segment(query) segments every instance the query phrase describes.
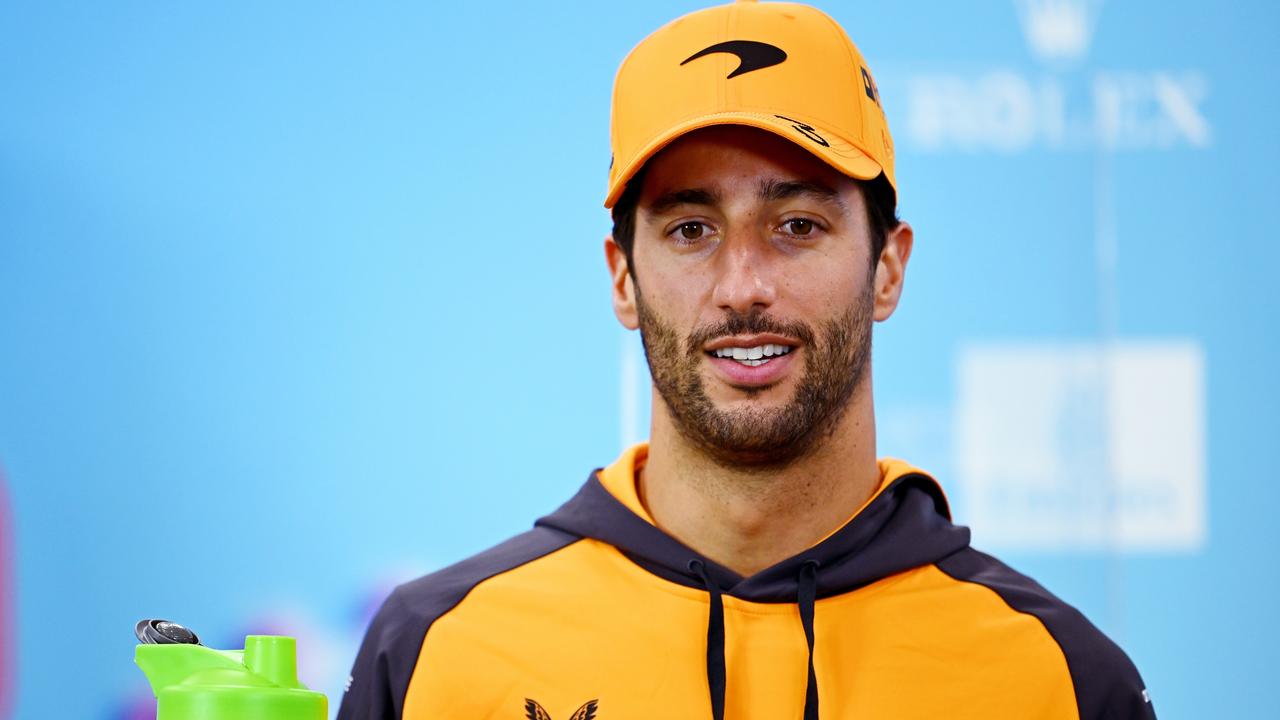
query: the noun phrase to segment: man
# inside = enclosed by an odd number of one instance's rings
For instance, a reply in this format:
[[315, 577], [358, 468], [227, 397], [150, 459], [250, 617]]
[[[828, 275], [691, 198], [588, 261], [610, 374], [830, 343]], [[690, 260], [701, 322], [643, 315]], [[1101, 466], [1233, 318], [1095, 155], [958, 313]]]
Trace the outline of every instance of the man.
[[730, 718], [1153, 718], [1142, 681], [1124, 653], [1074, 610], [1030, 580], [968, 546], [968, 530], [950, 523], [947, 501], [934, 479], [901, 461], [876, 458], [869, 357], [872, 322], [889, 318], [899, 299], [914, 239], [910, 226], [897, 220], [893, 149], [875, 83], [861, 55], [833, 20], [806, 5], [746, 2], [699, 11], [668, 24], [633, 49], [616, 76], [609, 191], [615, 231], [605, 243], [615, 313], [624, 326], [641, 332], [654, 384], [651, 439], [591, 476], [577, 495], [531, 530], [487, 552], [396, 589], [373, 621], [356, 661], [339, 719], [511, 718], [547, 719]]

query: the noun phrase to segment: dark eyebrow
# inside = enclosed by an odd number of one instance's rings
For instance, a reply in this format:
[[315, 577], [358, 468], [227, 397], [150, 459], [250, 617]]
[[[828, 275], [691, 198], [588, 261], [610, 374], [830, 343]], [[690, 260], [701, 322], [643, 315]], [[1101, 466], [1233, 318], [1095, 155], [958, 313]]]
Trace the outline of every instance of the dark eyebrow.
[[649, 204], [647, 209], [649, 213], [656, 215], [664, 213], [679, 205], [692, 205], [713, 206], [719, 202], [719, 195], [713, 191], [700, 188], [687, 188], [664, 193], [656, 198]]
[[835, 190], [818, 182], [801, 180], [772, 180], [762, 181], [759, 188], [759, 195], [762, 200], [775, 201], [798, 197], [808, 197], [817, 201], [835, 204], [842, 210], [847, 210], [846, 205], [839, 193]]

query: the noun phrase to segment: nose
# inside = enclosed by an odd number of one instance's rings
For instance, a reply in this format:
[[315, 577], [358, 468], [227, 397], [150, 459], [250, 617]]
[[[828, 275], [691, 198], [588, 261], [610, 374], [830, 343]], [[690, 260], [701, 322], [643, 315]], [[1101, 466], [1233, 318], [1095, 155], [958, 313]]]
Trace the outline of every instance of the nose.
[[771, 276], [767, 241], [744, 231], [726, 238], [717, 257], [716, 268], [717, 275], [712, 297], [714, 303], [721, 309], [747, 314], [754, 310], [765, 310], [776, 301], [776, 286]]

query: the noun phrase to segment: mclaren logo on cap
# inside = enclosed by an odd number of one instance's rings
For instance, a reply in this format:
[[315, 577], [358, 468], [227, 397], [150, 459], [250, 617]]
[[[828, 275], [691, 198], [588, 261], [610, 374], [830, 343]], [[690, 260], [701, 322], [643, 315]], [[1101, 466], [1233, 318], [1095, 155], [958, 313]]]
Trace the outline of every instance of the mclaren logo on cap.
[[728, 53], [737, 56], [740, 62], [738, 67], [728, 75], [726, 79], [779, 64], [786, 60], [787, 56], [782, 49], [766, 43], [748, 40], [731, 40], [712, 45], [692, 55], [681, 63], [682, 66], [694, 60], [710, 54], [719, 53]]

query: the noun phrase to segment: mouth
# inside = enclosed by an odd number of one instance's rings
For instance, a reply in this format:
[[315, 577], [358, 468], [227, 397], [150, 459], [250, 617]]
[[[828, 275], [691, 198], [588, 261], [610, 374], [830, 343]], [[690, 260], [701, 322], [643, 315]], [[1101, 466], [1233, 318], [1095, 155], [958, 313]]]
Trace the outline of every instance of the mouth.
[[743, 389], [760, 388], [779, 382], [785, 375], [799, 347], [799, 342], [790, 338], [768, 334], [722, 337], [704, 346], [704, 352], [725, 382], [731, 386]]

